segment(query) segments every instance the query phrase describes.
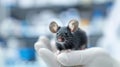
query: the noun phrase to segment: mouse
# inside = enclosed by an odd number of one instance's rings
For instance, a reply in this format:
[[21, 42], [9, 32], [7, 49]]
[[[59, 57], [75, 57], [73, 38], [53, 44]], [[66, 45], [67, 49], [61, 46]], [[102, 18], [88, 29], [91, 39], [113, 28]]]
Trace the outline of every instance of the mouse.
[[52, 21], [49, 25], [49, 29], [51, 32], [56, 34], [55, 37], [56, 48], [60, 51], [65, 50], [82, 50], [86, 48], [87, 48], [87, 36], [85, 31], [84, 31], [80, 28], [79, 27], [79, 22], [77, 20], [73, 19], [71, 20], [70, 20], [67, 26], [59, 26], [56, 21]]

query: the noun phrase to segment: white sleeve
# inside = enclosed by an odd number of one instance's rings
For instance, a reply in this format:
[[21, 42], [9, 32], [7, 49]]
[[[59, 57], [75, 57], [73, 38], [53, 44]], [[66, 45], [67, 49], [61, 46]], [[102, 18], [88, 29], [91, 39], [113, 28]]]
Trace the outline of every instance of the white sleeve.
[[90, 48], [88, 49], [76, 51], [72, 51], [68, 53], [62, 53], [57, 56], [57, 60], [62, 64], [65, 66], [71, 66], [84, 65], [86, 67], [113, 67], [112, 60], [112, 58], [101, 48]]

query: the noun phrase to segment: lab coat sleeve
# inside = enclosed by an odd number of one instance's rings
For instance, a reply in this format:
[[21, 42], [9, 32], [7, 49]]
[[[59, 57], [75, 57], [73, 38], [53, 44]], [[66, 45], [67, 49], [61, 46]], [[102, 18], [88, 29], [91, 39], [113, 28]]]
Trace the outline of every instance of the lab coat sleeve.
[[89, 48], [89, 49], [74, 51], [73, 51], [66, 53], [62, 53], [57, 56], [57, 59], [62, 65], [67, 66], [72, 66], [83, 65], [85, 67], [113, 67], [113, 61], [111, 57], [110, 58], [110, 54], [109, 56], [102, 48]]

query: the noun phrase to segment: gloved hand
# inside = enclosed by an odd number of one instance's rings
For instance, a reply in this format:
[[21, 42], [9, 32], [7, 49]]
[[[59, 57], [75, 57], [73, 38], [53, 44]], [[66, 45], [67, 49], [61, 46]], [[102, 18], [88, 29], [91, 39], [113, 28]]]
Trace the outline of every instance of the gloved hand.
[[50, 45], [49, 40], [45, 37], [40, 37], [39, 39], [35, 44], [35, 46], [34, 44], [36, 50], [39, 55], [44, 61], [48, 66], [49, 67], [118, 67], [115, 61], [115, 60], [112, 59], [110, 55], [109, 57], [109, 53], [108, 55], [106, 51], [101, 48], [96, 48], [98, 47], [94, 48], [89, 48], [84, 50], [80, 50], [67, 52], [61, 52], [60, 54], [56, 55], [53, 51], [52, 47], [53, 46], [54, 46], [55, 45], [51, 44], [52, 46], [51, 46]]

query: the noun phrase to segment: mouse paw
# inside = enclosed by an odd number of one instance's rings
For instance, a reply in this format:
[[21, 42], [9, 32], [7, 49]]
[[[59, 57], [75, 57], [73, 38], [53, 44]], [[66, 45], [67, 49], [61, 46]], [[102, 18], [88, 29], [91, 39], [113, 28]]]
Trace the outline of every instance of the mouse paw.
[[70, 50], [72, 49], [67, 49], [67, 50], [62, 51], [65, 52], [67, 53], [72, 51]]
[[59, 55], [61, 52], [58, 50], [59, 51], [55, 52], [55, 55]]

